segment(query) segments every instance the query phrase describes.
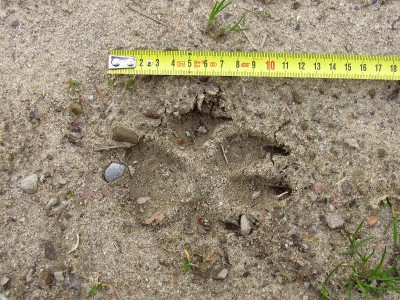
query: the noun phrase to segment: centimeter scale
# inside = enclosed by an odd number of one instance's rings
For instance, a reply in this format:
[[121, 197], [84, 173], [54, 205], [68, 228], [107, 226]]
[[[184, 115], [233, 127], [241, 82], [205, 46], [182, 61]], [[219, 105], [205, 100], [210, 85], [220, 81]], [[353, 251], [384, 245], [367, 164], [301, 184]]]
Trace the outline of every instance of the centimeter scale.
[[254, 77], [281, 77], [304, 78], [360, 79], [377, 80], [400, 80], [400, 56], [351, 55], [345, 54], [320, 54], [298, 53], [274, 53], [250, 52], [204, 51], [176, 50], [172, 51], [152, 50], [110, 50], [109, 55], [109, 74], [155, 75], [186, 76], [231, 76]]

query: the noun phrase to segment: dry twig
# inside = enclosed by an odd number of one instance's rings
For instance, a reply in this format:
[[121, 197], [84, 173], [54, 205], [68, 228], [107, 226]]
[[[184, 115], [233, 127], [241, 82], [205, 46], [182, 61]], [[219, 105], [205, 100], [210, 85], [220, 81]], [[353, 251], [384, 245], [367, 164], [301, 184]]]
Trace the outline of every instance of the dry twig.
[[114, 149], [125, 148], [127, 149], [132, 147], [132, 145], [114, 145], [116, 146], [112, 146], [97, 148], [92, 151], [94, 151], [98, 152], [112, 150]]
[[79, 234], [76, 235], [77, 240], [75, 245], [71, 250], [67, 252], [69, 254], [73, 252], [78, 249], [80, 241]]
[[255, 51], [256, 49], [257, 51], [257, 48], [246, 33], [245, 29], [240, 26], [242, 25], [239, 25], [239, 27], [245, 36], [246, 38], [249, 42]]
[[228, 163], [229, 165], [225, 150], [222, 144], [221, 143], [221, 148], [224, 159], [227, 165]]
[[131, 4], [128, 4], [128, 8], [148, 18], [164, 26], [169, 27], [169, 25], [163, 22], [148, 14], [138, 9], [138, 8]]

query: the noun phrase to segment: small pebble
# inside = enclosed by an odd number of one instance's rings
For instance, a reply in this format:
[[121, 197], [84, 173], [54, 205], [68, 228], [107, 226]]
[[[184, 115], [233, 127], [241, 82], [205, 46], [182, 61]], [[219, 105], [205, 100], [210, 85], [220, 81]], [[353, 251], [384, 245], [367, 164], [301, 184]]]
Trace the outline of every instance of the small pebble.
[[76, 274], [75, 273], [71, 273], [70, 276], [70, 281], [72, 288], [78, 291], [80, 291], [80, 283], [78, 278]]
[[21, 188], [23, 191], [24, 192], [28, 194], [32, 194], [36, 193], [38, 186], [38, 177], [36, 174], [32, 174], [21, 181]]
[[0, 300], [9, 300], [8, 296], [8, 294], [9, 296], [8, 291], [4, 293], [0, 293]]
[[309, 195], [311, 201], [313, 202], [317, 201], [318, 197], [318, 195], [314, 194], [316, 193], [310, 192]]
[[55, 279], [58, 283], [62, 283], [63, 282], [65, 278], [64, 277], [63, 271], [57, 271], [53, 273], [53, 275]]
[[243, 272], [242, 276], [246, 278], [250, 276], [251, 275], [249, 271], [248, 272], [247, 270]]
[[345, 222], [341, 216], [337, 214], [330, 214], [326, 216], [326, 220], [329, 228], [333, 229], [341, 227]]
[[140, 204], [144, 204], [152, 199], [151, 198], [151, 197], [141, 197], [137, 199], [136, 202], [137, 204], [142, 205]]
[[197, 132], [204, 134], [206, 134], [208, 131], [205, 127], [201, 126], [200, 125], [197, 129]]
[[55, 260], [57, 257], [56, 250], [54, 244], [50, 241], [46, 241], [44, 245], [45, 255], [46, 258], [51, 260]]
[[227, 243], [227, 236], [224, 234], [222, 234], [218, 236], [218, 238], [219, 242], [223, 244]]
[[91, 102], [92, 101], [94, 100], [94, 96], [93, 95], [89, 95], [87, 98], [87, 100]]
[[75, 101], [70, 104], [70, 109], [74, 114], [78, 115], [82, 113], [83, 112], [83, 108], [82, 108], [81, 104]]
[[3, 286], [5, 286], [9, 281], [11, 279], [5, 276], [3, 276], [0, 281], [0, 285]]
[[58, 204], [59, 202], [58, 198], [51, 198], [48, 202], [45, 207], [45, 210], [49, 210]]
[[345, 139], [344, 142], [345, 144], [354, 149], [358, 149], [359, 147], [359, 145], [356, 139], [352, 138], [347, 138], [349, 139]]
[[26, 283], [29, 283], [33, 281], [33, 279], [34, 269], [32, 268], [30, 269], [29, 270], [26, 275], [25, 278]]
[[317, 183], [316, 181], [313, 185], [313, 190], [318, 193], [322, 192], [325, 187], [323, 183], [317, 181]]
[[386, 157], [387, 153], [385, 149], [384, 148], [380, 148], [378, 149], [377, 150], [377, 155], [379, 158], [383, 158]]
[[251, 225], [249, 221], [245, 215], [242, 215], [240, 219], [240, 233], [244, 236], [248, 236], [250, 234], [251, 230]]
[[211, 96], [213, 96], [217, 95], [219, 91], [219, 87], [215, 85], [210, 85], [205, 88], [205, 93]]
[[107, 169], [105, 170], [105, 174], [104, 174], [106, 182], [112, 182], [118, 179], [123, 175], [125, 168], [125, 166], [121, 164], [117, 163], [111, 163]]
[[107, 187], [103, 186], [102, 188], [101, 186], [101, 193], [104, 198], [111, 196], [112, 193]]
[[298, 246], [300, 245], [302, 241], [301, 237], [297, 234], [292, 234], [291, 237], [292, 242], [294, 246]]
[[228, 270], [229, 269], [225, 268], [223, 269], [217, 274], [216, 279], [218, 280], [222, 280], [226, 279], [226, 278], [228, 274]]
[[129, 173], [131, 177], [135, 174], [135, 169], [132, 165], [128, 165], [128, 167]]
[[118, 142], [128, 142], [133, 144], [137, 144], [138, 143], [140, 139], [139, 135], [134, 132], [133, 130], [125, 128], [120, 126], [117, 126], [112, 129], [112, 139]]
[[374, 88], [372, 88], [367, 91], [369, 92], [367, 92], [370, 97], [373, 98], [376, 96], [376, 89]]
[[293, 102], [297, 103], [295, 104], [300, 104], [302, 103], [302, 99], [300, 95], [297, 91], [293, 90], [292, 93], [292, 98]]
[[341, 193], [347, 195], [351, 195], [352, 191], [352, 187], [348, 180], [344, 179], [345, 180], [341, 180], [338, 185], [338, 188]]
[[53, 285], [53, 278], [54, 280], [52, 272], [48, 269], [46, 269], [42, 271], [41, 274], [43, 280], [49, 287]]
[[261, 192], [262, 191], [254, 191], [252, 194], [251, 199], [254, 200], [256, 199], [260, 196]]
[[301, 245], [298, 249], [298, 251], [302, 253], [306, 253], [308, 249], [308, 246], [306, 245]]
[[21, 23], [17, 20], [15, 20], [11, 22], [11, 25], [13, 28], [17, 28], [20, 24]]

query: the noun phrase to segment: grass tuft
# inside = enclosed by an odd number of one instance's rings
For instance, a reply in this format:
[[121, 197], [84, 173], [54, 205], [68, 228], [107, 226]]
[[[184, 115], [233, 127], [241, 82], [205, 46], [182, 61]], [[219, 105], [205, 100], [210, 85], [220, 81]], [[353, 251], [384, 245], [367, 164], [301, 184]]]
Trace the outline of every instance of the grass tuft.
[[244, 20], [245, 16], [244, 13], [239, 19], [237, 22], [232, 25], [229, 25], [221, 29], [221, 33], [223, 34], [228, 33], [239, 32], [249, 29], [247, 28], [241, 28], [240, 25], [243, 20]]
[[214, 5], [210, 13], [209, 18], [207, 24], [209, 26], [213, 23], [217, 16], [228, 6], [232, 3], [231, 1], [225, 2], [225, 0], [222, 0], [221, 2], [217, 0]]
[[[352, 295], [355, 289], [362, 294], [366, 300], [374, 296], [383, 297], [384, 293], [389, 292], [400, 293], [400, 271], [397, 266], [399, 258], [397, 255], [394, 261], [390, 263], [386, 260], [387, 252], [387, 248], [385, 247], [376, 265], [373, 264], [372, 259], [375, 254], [375, 249], [368, 253], [362, 248], [373, 238], [361, 238], [361, 230], [363, 223], [362, 221], [353, 234], [344, 229], [344, 232], [349, 243], [349, 249], [344, 254], [350, 257], [349, 261], [342, 262], [331, 271], [329, 273], [321, 288], [322, 299], [330, 299], [328, 291], [328, 284], [334, 274], [338, 273], [339, 269], [343, 268], [348, 272], [348, 277], [342, 286], [347, 288], [348, 299], [352, 299]], [[398, 233], [397, 222], [398, 220], [392, 208], [393, 230], [393, 250], [396, 252], [398, 248]]]
[[[212, 8], [208, 19], [207, 26], [208, 30], [211, 28], [214, 22], [218, 15], [232, 3], [232, 1], [228, 1], [226, 2], [225, 0], [219, 1], [217, 0]], [[245, 15], [243, 14], [236, 22], [232, 24], [228, 24], [227, 26], [221, 28], [220, 31], [220, 35], [223, 35], [227, 33], [231, 33], [240, 32], [246, 30], [247, 30], [247, 28], [243, 28], [239, 25], [244, 21]]]

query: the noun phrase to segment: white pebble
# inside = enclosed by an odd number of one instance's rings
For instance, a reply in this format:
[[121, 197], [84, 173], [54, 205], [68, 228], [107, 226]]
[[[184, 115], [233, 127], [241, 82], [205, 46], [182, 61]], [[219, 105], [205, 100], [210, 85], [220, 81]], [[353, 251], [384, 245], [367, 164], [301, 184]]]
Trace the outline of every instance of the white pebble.
[[217, 275], [216, 279], [221, 280], [227, 279], [226, 278], [228, 274], [228, 269], [225, 268], [221, 270]]
[[107, 182], [112, 182], [118, 179], [123, 175], [125, 168], [125, 166], [121, 164], [117, 163], [111, 163], [107, 169], [106, 168], [105, 173], [104, 175]]
[[38, 186], [38, 178], [37, 174], [32, 174], [21, 181], [21, 188], [23, 191], [24, 192], [28, 194], [32, 194], [36, 193]]
[[250, 234], [251, 230], [251, 225], [249, 221], [245, 215], [242, 215], [240, 219], [240, 233], [244, 236], [248, 236]]
[[142, 205], [140, 204], [144, 204], [152, 199], [151, 198], [151, 197], [141, 197], [137, 199], [136, 202], [137, 204]]
[[342, 226], [345, 222], [342, 217], [342, 216], [335, 214], [330, 214], [326, 216], [326, 220], [329, 227], [329, 228], [334, 229]]
[[63, 271], [57, 271], [53, 273], [53, 275], [56, 281], [59, 282], [63, 282], [64, 280], [64, 276]]
[[50, 210], [50, 209], [58, 204], [59, 200], [56, 198], [51, 198], [48, 202], [46, 206], [45, 207], [46, 210]]

